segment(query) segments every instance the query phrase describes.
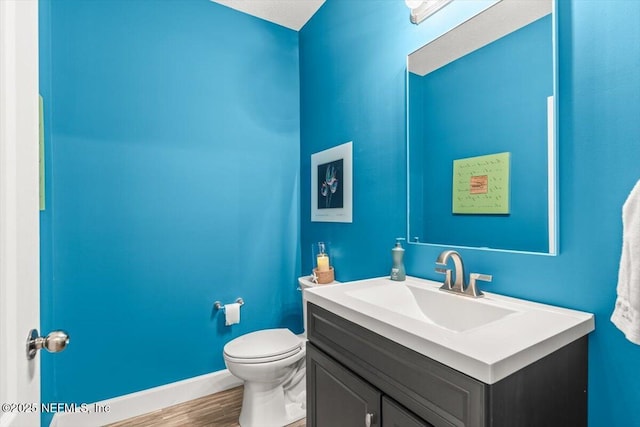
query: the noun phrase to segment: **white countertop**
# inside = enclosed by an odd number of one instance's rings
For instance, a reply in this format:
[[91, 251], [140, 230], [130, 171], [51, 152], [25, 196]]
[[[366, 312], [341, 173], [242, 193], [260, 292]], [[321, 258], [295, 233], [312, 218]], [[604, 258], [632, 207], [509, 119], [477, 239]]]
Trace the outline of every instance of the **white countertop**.
[[[445, 293], [438, 289], [442, 283], [407, 276], [406, 282], [391, 281], [388, 277], [370, 279], [305, 289], [303, 294], [306, 300], [391, 340], [488, 384], [492, 384], [595, 330], [594, 314], [507, 297], [486, 292], [484, 297], [476, 299]], [[369, 294], [396, 295], [404, 299], [411, 287], [422, 288], [422, 293], [435, 292], [451, 296], [453, 307], [459, 301], [463, 306], [469, 302], [505, 308], [514, 312], [505, 317], [477, 327], [458, 332], [427, 321], [420, 320], [420, 316], [400, 310], [393, 310], [394, 298], [386, 298], [386, 306], [368, 302], [355, 296], [361, 290], [371, 288]], [[464, 316], [464, 310], [452, 311], [450, 316]]]

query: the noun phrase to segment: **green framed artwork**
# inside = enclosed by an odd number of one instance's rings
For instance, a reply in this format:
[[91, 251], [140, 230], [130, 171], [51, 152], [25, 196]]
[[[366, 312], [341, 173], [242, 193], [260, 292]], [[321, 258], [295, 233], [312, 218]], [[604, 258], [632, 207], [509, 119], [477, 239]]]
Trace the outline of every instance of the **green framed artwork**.
[[495, 154], [453, 160], [453, 174], [452, 213], [457, 214], [510, 214], [509, 196], [510, 192], [510, 152], [504, 152]]

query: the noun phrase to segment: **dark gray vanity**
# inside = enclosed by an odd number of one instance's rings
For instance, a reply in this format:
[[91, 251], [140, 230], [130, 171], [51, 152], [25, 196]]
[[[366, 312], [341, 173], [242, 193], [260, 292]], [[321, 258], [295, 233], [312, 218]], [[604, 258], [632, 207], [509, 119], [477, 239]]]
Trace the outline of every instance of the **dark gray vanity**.
[[491, 384], [480, 381], [309, 302], [307, 308], [307, 427], [426, 427], [462, 426], [473, 427], [568, 427], [587, 426], [587, 335], [580, 337], [536, 361]]

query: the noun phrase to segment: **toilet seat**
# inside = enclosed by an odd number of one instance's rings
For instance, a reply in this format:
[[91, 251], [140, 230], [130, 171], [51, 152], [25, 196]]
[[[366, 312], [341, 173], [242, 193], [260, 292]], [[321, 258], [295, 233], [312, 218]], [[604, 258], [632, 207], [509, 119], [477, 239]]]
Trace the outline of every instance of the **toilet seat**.
[[224, 358], [229, 361], [237, 363], [248, 364], [253, 364], [270, 362], [285, 359], [293, 356], [301, 352], [303, 348], [303, 341], [286, 328], [280, 329], [270, 329], [258, 331], [246, 334], [231, 341], [224, 346]]

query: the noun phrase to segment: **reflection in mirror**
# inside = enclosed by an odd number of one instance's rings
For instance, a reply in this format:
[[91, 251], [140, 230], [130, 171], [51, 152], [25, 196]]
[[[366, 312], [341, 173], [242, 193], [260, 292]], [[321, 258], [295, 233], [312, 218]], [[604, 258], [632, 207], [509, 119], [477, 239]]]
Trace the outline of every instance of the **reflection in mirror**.
[[556, 252], [555, 128], [554, 99], [555, 80], [553, 0], [502, 0], [408, 56], [407, 94], [408, 110], [408, 241], [415, 243], [551, 254]]

